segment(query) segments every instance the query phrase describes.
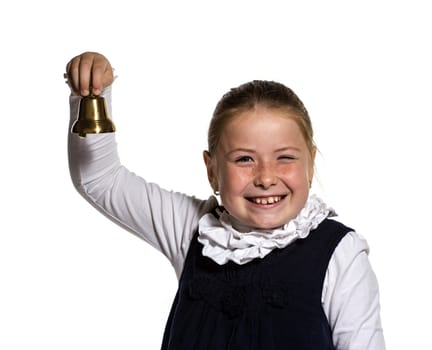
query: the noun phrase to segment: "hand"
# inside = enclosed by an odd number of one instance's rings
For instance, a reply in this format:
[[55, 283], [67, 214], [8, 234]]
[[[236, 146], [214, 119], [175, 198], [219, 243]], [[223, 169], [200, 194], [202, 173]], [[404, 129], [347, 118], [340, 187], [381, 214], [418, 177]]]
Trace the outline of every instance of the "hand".
[[94, 52], [85, 52], [75, 57], [69, 61], [66, 67], [66, 72], [68, 81], [73, 93], [83, 96], [89, 95], [91, 87], [93, 95], [99, 95], [105, 87], [111, 85], [114, 79], [113, 70], [110, 63], [106, 57], [101, 54]]

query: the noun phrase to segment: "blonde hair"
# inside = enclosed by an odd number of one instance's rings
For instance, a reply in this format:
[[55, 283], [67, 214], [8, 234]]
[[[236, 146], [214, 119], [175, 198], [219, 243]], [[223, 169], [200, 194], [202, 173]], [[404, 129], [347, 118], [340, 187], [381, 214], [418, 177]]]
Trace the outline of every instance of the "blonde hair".
[[254, 80], [232, 89], [222, 97], [216, 106], [210, 124], [208, 131], [208, 150], [211, 156], [215, 153], [219, 140], [224, 128], [230, 119], [242, 112], [261, 106], [272, 109], [273, 108], [286, 110], [291, 118], [297, 123], [301, 131], [311, 156], [314, 152], [315, 146], [313, 139], [313, 130], [311, 121], [308, 113], [303, 103], [291, 89], [280, 83], [272, 81]]

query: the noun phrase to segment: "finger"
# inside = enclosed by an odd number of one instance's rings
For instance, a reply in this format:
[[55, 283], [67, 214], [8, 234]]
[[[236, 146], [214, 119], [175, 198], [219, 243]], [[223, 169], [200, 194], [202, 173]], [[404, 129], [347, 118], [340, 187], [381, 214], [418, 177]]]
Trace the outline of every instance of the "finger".
[[79, 62], [78, 74], [79, 90], [80, 95], [85, 96], [89, 95], [90, 91], [91, 81], [93, 66], [94, 58], [94, 54], [88, 53], [84, 53], [86, 54], [81, 55]]
[[110, 64], [109, 61], [103, 78], [103, 84], [104, 88], [112, 84], [114, 80], [114, 70]]
[[110, 84], [110, 75], [112, 75], [112, 70], [108, 61], [104, 56], [99, 55], [94, 58], [92, 70], [91, 82], [93, 89], [93, 93], [98, 96], [106, 86]]
[[69, 84], [71, 88], [75, 93], [79, 94], [79, 89], [80, 91], [79, 84], [79, 70], [80, 56], [75, 56], [67, 65], [66, 70]]

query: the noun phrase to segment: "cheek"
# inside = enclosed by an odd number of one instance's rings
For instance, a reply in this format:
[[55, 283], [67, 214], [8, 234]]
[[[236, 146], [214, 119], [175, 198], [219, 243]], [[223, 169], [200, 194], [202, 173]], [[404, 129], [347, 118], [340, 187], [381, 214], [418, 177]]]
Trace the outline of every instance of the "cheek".
[[310, 173], [308, 167], [304, 165], [299, 164], [288, 168], [289, 169], [284, 169], [283, 173], [283, 177], [287, 183], [291, 185], [291, 186], [298, 187], [305, 186], [309, 187], [309, 177]]
[[250, 181], [251, 176], [249, 171], [243, 170], [245, 171], [239, 171], [239, 169], [235, 169], [228, 167], [226, 167], [219, 172], [218, 176], [220, 183], [220, 190], [228, 194], [233, 191], [238, 192], [245, 188]]

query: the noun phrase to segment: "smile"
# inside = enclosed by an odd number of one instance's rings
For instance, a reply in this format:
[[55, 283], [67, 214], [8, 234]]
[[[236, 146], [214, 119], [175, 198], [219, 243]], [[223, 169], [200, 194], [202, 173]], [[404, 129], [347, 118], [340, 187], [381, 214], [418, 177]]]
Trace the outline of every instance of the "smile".
[[277, 203], [283, 199], [283, 196], [271, 196], [267, 197], [256, 197], [246, 198], [250, 201], [257, 204], [263, 205], [267, 205]]

